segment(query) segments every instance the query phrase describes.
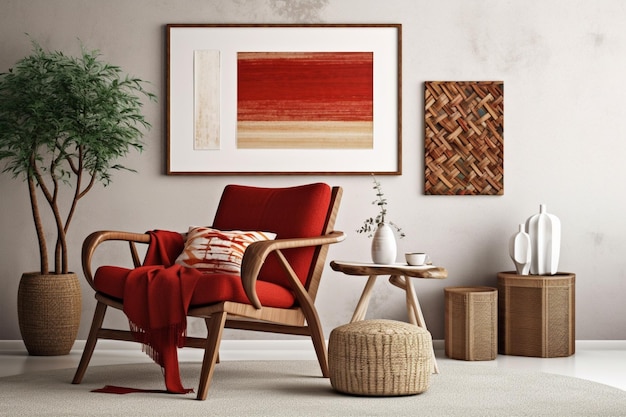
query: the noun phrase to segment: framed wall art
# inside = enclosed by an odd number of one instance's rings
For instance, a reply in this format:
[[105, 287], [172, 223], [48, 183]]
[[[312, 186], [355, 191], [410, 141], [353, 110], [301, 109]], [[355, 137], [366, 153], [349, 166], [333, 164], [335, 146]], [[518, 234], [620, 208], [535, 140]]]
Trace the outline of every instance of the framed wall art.
[[167, 31], [167, 173], [174, 175], [194, 174], [217, 175], [297, 174], [401, 174], [401, 24], [344, 25], [217, 25], [169, 24]]
[[503, 81], [462, 82], [452, 81], [448, 82], [425, 82], [425, 195], [502, 195], [504, 191], [503, 142], [504, 116]]

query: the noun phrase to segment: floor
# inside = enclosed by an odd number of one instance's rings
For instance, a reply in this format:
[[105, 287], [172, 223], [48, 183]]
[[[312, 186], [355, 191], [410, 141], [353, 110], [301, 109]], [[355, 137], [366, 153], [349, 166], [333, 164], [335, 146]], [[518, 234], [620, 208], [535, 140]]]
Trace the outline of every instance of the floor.
[[[501, 355], [492, 361], [471, 362], [476, 364], [516, 369], [532, 370], [581, 378], [613, 386], [626, 391], [626, 341], [577, 341], [576, 352], [573, 356], [562, 358], [535, 358]], [[315, 360], [313, 349], [309, 346], [310, 342], [302, 340], [262, 341], [237, 341], [223, 340], [220, 360]], [[0, 377], [24, 373], [56, 369], [75, 368], [80, 358], [83, 343], [78, 341], [69, 355], [53, 357], [37, 357], [28, 355], [21, 341], [0, 341]], [[115, 364], [151, 362], [137, 345], [129, 343], [102, 341], [98, 346], [91, 362], [92, 366]], [[202, 358], [201, 351], [196, 349], [181, 349], [179, 355], [180, 362], [200, 362]], [[436, 356], [439, 363], [452, 360], [445, 357], [441, 341], [435, 341]]]

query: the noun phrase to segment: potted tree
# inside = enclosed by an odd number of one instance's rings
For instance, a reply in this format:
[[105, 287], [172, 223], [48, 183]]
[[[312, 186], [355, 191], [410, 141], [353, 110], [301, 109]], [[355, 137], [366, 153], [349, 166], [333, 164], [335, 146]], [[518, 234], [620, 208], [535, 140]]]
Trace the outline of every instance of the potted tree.
[[[67, 234], [78, 203], [98, 181], [106, 186], [110, 183], [112, 170], [128, 169], [115, 162], [133, 149], [141, 151], [143, 130], [151, 127], [142, 114], [142, 96], [155, 101], [155, 96], [144, 88], [145, 81], [123, 74], [119, 67], [100, 61], [100, 52], [87, 50], [83, 45], [81, 55], [75, 57], [56, 51], [46, 51], [36, 42], [32, 40], [32, 53], [19, 61], [8, 72], [0, 74], [0, 166], [3, 171], [27, 183], [39, 250], [40, 267], [38, 272], [29, 272], [22, 275], [18, 292], [18, 313], [22, 337], [30, 355], [59, 355], [69, 353], [77, 334], [81, 311], [81, 295], [78, 277], [68, 270]], [[51, 247], [46, 238], [46, 227], [55, 229], [56, 239]], [[53, 252], [54, 263], [50, 264], [49, 257]]]

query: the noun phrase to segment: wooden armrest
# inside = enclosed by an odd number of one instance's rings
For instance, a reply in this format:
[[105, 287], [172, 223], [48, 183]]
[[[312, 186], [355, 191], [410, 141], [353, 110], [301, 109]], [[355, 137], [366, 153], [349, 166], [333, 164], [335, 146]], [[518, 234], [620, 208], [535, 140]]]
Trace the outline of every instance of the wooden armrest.
[[97, 231], [90, 234], [84, 241], [82, 247], [82, 264], [85, 277], [91, 287], [95, 289], [91, 265], [93, 255], [97, 247], [103, 242], [112, 240], [119, 241], [124, 241], [129, 242], [131, 254], [135, 267], [139, 266], [140, 262], [136, 249], [135, 243], [148, 244], [150, 241], [150, 235], [146, 233], [137, 233], [118, 231]]
[[[242, 282], [245, 292], [253, 306], [259, 310], [262, 306], [256, 292], [256, 283], [259, 272], [269, 254], [277, 250], [284, 266], [290, 270], [290, 267], [280, 252], [281, 250], [286, 249], [322, 246], [342, 242], [345, 238], [345, 233], [338, 231], [334, 231], [326, 235], [317, 237], [303, 238], [281, 239], [255, 242], [249, 245], [246, 249], [242, 260], [241, 273]], [[293, 271], [288, 271], [292, 279], [292, 284], [295, 285], [301, 284], [297, 277], [293, 275]], [[296, 287], [293, 291], [299, 291]]]

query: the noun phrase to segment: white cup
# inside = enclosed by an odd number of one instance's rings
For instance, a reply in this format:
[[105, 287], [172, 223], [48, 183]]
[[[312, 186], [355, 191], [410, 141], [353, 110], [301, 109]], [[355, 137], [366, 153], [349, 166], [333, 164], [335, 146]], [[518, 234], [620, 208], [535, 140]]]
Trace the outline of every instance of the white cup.
[[405, 253], [405, 258], [408, 265], [415, 266], [421, 266], [426, 264], [427, 257], [427, 253], [420, 253], [413, 252], [409, 253]]

